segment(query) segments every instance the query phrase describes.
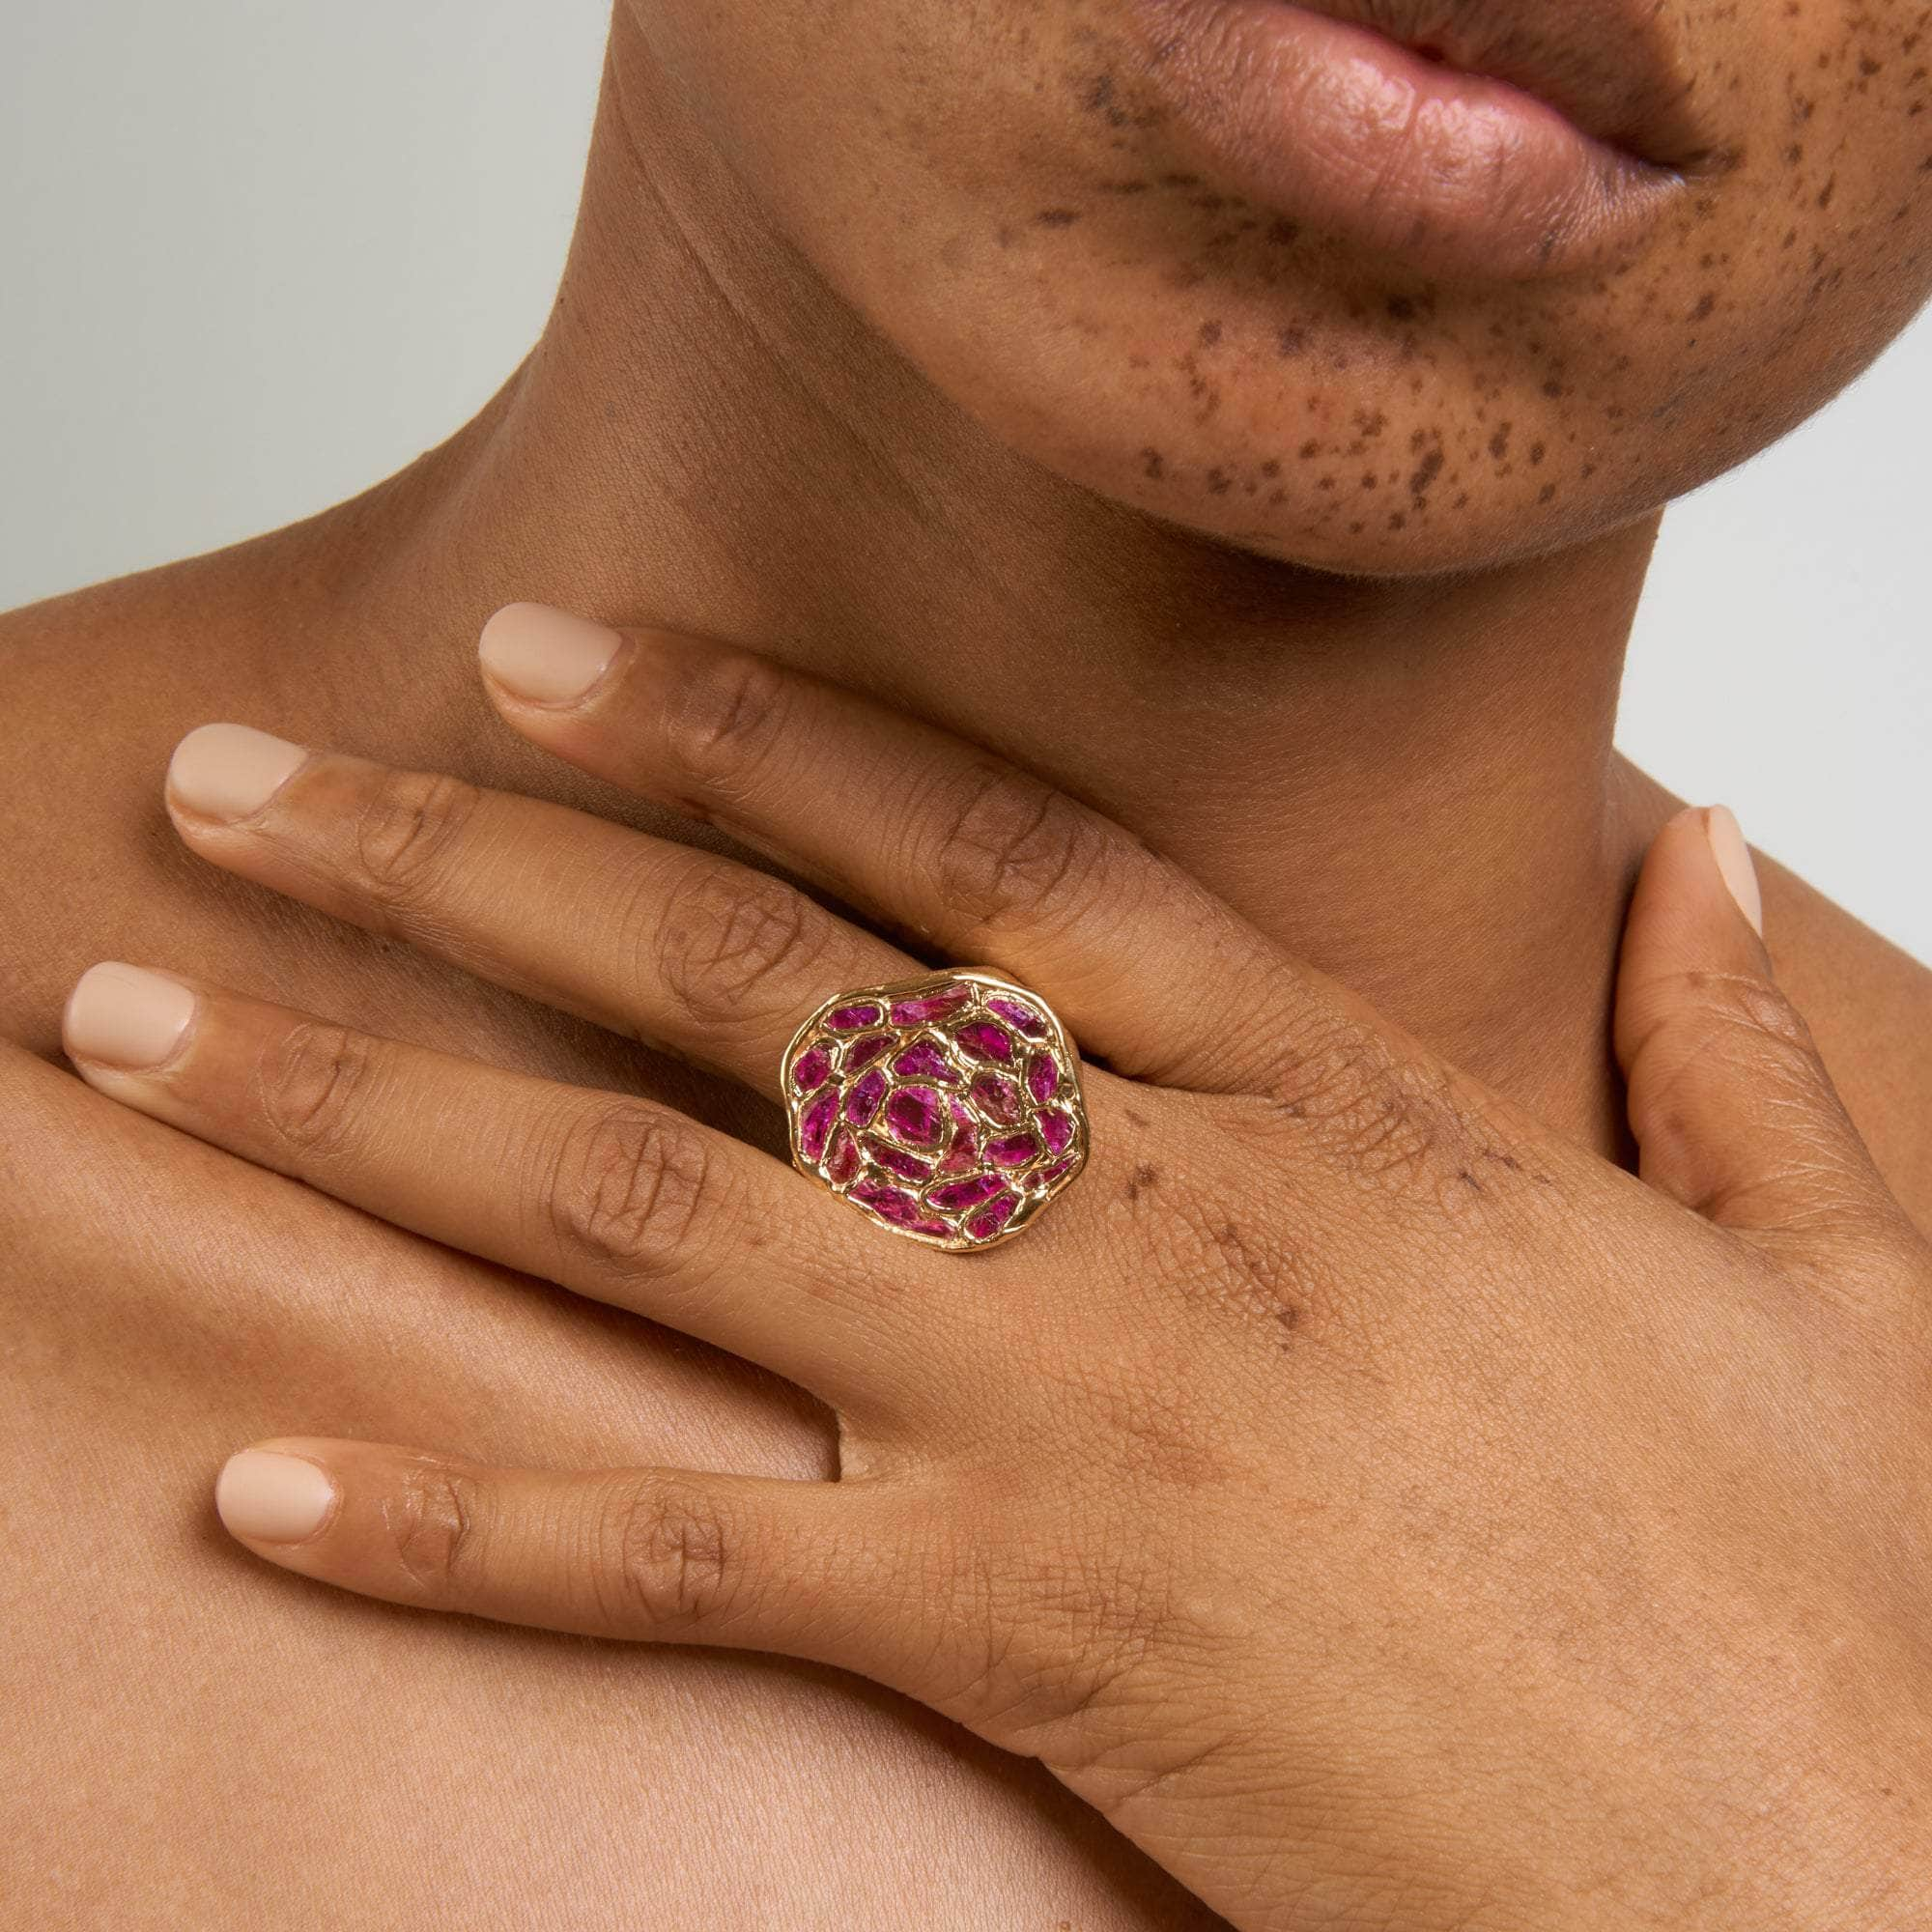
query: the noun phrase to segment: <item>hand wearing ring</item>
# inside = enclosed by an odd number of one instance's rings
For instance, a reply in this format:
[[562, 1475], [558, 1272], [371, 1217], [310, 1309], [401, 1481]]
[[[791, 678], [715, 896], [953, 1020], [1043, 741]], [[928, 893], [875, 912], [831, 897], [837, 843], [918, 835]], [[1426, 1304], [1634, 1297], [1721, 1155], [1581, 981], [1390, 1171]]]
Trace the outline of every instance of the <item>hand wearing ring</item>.
[[756, 1089], [767, 1104], [758, 1147], [669, 1106], [516, 1075], [131, 966], [96, 967], [70, 1002], [68, 1050], [102, 1092], [422, 1234], [648, 1317], [774, 1368], [838, 1409], [839, 1479], [793, 1483], [690, 1469], [506, 1470], [454, 1451], [281, 1437], [231, 1462], [219, 1496], [230, 1529], [284, 1568], [377, 1597], [592, 1634], [771, 1649], [862, 1672], [1046, 1765], [1239, 1927], [1908, 1924], [1932, 1915], [1932, 1261], [1854, 1130], [1747, 916], [1749, 862], [1719, 817], [1685, 811], [1658, 836], [1630, 913], [1614, 1018], [1642, 1178], [1559, 1138], [1281, 949], [1121, 827], [945, 733], [738, 650], [511, 611], [485, 638], [494, 699], [519, 730], [595, 774], [712, 820], [804, 883], [551, 806], [209, 726], [178, 751], [169, 798], [181, 835], [206, 858]]

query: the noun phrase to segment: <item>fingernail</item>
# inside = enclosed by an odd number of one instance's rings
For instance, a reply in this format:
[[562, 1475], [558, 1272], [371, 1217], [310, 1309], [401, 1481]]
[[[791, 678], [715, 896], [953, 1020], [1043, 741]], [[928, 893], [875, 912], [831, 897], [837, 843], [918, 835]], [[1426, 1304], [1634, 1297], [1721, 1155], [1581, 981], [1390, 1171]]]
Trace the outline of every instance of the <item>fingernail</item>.
[[308, 755], [307, 749], [242, 724], [222, 723], [199, 726], [181, 741], [172, 756], [167, 779], [168, 791], [187, 810], [199, 815], [224, 821], [245, 817], [262, 809]]
[[102, 962], [89, 969], [71, 990], [64, 1015], [63, 1038], [71, 1058], [94, 1060], [130, 1070], [155, 1066], [172, 1055], [195, 1010], [195, 994], [180, 981], [121, 962]]
[[249, 1448], [231, 1457], [220, 1471], [215, 1492], [216, 1508], [223, 1523], [233, 1534], [260, 1541], [293, 1544], [311, 1536], [327, 1515], [336, 1495], [332, 1481], [322, 1467], [308, 1460], [270, 1451]]
[[490, 677], [516, 696], [533, 703], [556, 705], [571, 703], [586, 695], [610, 667], [624, 639], [615, 632], [567, 612], [537, 604], [519, 603], [497, 612], [484, 627], [479, 643], [480, 663]]
[[1705, 813], [1705, 829], [1718, 867], [1732, 896], [1759, 935], [1763, 937], [1763, 912], [1760, 887], [1751, 856], [1736, 817], [1727, 807], [1714, 805]]

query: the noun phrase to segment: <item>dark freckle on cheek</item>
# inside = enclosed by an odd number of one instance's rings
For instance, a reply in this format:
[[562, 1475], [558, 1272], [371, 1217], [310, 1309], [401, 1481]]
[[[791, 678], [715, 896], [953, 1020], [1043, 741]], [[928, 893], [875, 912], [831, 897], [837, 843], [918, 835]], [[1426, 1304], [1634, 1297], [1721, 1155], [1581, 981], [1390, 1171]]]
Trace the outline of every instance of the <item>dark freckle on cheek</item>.
[[1207, 484], [1210, 493], [1216, 495], [1224, 495], [1231, 489], [1233, 480], [1223, 469], [1216, 467], [1207, 471]]
[[1273, 478], [1279, 475], [1281, 468], [1280, 462], [1276, 459], [1269, 459], [1263, 462], [1260, 468], [1261, 475], [1267, 478]]
[[1386, 312], [1391, 319], [1398, 321], [1408, 321], [1414, 319], [1417, 311], [1415, 302], [1409, 298], [1398, 295], [1390, 297], [1386, 303]]
[[1531, 445], [1528, 453], [1529, 461], [1532, 466], [1538, 466], [1543, 462], [1546, 454], [1546, 445], [1539, 440]]
[[1277, 332], [1277, 353], [1284, 358], [1293, 358], [1304, 354], [1307, 347], [1306, 331], [1297, 327], [1283, 327]]
[[1319, 440], [1312, 439], [1301, 444], [1297, 453], [1299, 461], [1309, 461], [1320, 455], [1321, 446]]
[[1829, 179], [1817, 197], [1816, 205], [1821, 210], [1827, 209], [1833, 200], [1835, 189], [1835, 175]]
[[1539, 503], [1547, 503], [1552, 500], [1557, 492], [1556, 484], [1545, 484], [1538, 497]]
[[1148, 447], [1141, 451], [1143, 473], [1149, 480], [1157, 481], [1165, 480], [1166, 471], [1163, 455], [1157, 448]]
[[1444, 467], [1446, 459], [1441, 448], [1435, 448], [1423, 456], [1419, 465], [1408, 480], [1408, 487], [1412, 496], [1420, 501]]
[[1222, 338], [1223, 327], [1219, 320], [1205, 322], [1199, 329], [1199, 340], [1204, 347], [1211, 347], [1219, 343]]
[[1713, 292], [1705, 292], [1690, 314], [1689, 320], [1692, 322], [1700, 322], [1708, 318], [1714, 311], [1717, 305], [1717, 295]]
[[1036, 224], [1046, 228], [1065, 228], [1077, 222], [1080, 217], [1079, 211], [1063, 208], [1053, 208], [1037, 212], [1034, 217]]
[[1490, 440], [1489, 449], [1492, 457], [1498, 461], [1502, 460], [1507, 454], [1513, 424], [1509, 422], [1501, 423]]
[[1277, 218], [1269, 224], [1266, 235], [1268, 241], [1280, 245], [1292, 245], [1299, 237], [1299, 225], [1290, 220]]
[[1130, 1201], [1136, 1200], [1143, 1188], [1153, 1188], [1159, 1178], [1158, 1168], [1149, 1163], [1139, 1163], [1125, 1184], [1125, 1197]]

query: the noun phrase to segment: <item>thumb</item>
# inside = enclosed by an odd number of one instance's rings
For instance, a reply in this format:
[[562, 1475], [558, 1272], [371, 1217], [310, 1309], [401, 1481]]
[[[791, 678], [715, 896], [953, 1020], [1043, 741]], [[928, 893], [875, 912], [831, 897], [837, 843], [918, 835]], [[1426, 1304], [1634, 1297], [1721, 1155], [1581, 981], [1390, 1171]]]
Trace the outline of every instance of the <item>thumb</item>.
[[1843, 1107], [1804, 1022], [1777, 986], [1761, 932], [1762, 905], [1751, 857], [1731, 811], [1716, 807], [1685, 810], [1663, 826], [1649, 850], [1628, 916], [1619, 968], [1613, 1033], [1644, 1180], [1720, 1225], [1770, 1242], [1814, 1246], [1820, 1236], [1894, 1227], [1900, 1213]]

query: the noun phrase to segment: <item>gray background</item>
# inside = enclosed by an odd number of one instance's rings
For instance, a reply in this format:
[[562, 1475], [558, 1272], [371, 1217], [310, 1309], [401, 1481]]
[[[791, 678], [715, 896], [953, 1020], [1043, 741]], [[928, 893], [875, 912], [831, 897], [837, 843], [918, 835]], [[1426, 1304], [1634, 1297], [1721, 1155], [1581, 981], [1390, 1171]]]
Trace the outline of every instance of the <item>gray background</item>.
[[[0, 29], [0, 608], [236, 540], [348, 497], [440, 440], [492, 393], [541, 329], [567, 242], [598, 71], [607, 0], [3, 0]], [[1932, 960], [1932, 903], [1917, 840], [1929, 796], [1923, 749], [1932, 693], [1918, 588], [1927, 544], [1919, 434], [1932, 394], [1932, 320], [1926, 320], [1822, 416], [1762, 457], [1672, 509], [1637, 631], [1621, 736], [1630, 753], [1688, 798], [1730, 802], [1752, 838], [1922, 957]]]

